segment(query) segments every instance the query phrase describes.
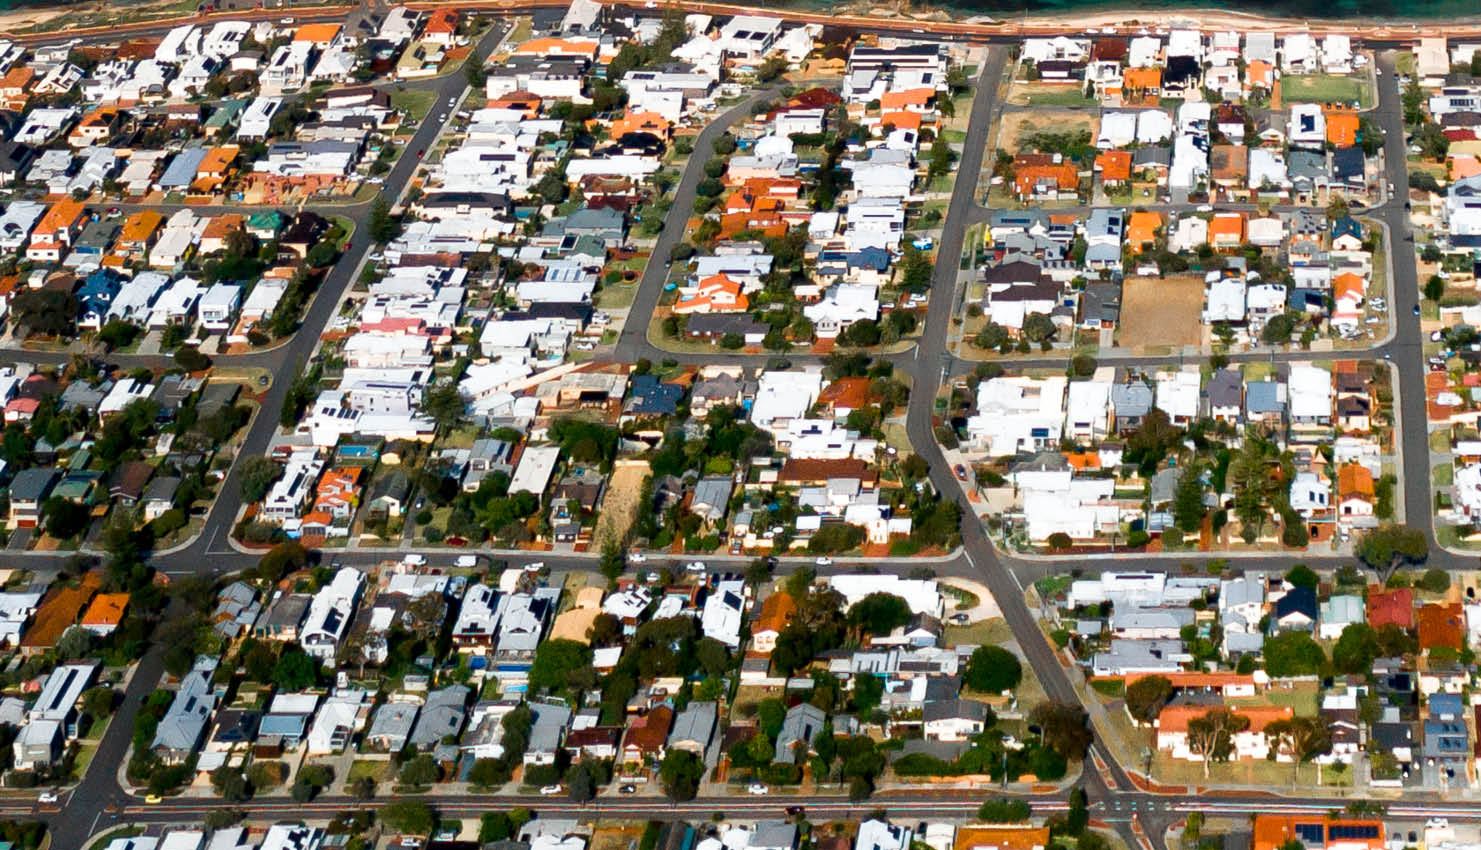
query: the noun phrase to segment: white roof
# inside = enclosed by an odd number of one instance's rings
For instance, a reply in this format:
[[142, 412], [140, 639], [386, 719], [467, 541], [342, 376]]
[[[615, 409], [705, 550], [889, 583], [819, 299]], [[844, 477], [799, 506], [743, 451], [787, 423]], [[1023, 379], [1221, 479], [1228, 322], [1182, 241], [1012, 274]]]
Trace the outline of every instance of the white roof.
[[829, 577], [829, 587], [839, 592], [845, 598], [845, 607], [850, 606], [873, 593], [885, 593], [899, 597], [907, 603], [913, 613], [941, 617], [943, 602], [935, 579], [918, 580], [905, 579], [893, 574], [869, 575], [846, 574]]
[[528, 492], [538, 495], [542, 494], [548, 485], [561, 452], [558, 446], [526, 446], [509, 484], [509, 493]]

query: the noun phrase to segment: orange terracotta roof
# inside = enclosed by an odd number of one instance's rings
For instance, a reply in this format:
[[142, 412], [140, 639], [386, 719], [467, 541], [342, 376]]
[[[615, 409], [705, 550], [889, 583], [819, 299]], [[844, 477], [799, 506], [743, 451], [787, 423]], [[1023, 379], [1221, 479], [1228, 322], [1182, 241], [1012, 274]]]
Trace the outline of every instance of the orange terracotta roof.
[[790, 594], [783, 592], [774, 592], [763, 601], [760, 612], [752, 627], [752, 635], [767, 632], [779, 632], [789, 624], [797, 612], [797, 604]]
[[1453, 181], [1468, 178], [1481, 172], [1481, 161], [1476, 156], [1468, 154], [1452, 154], [1447, 157], [1448, 174], [1449, 180]]
[[82, 202], [68, 198], [57, 202], [49, 209], [35, 229], [34, 233], [41, 237], [43, 241], [53, 236], [57, 233], [75, 226], [83, 215], [84, 206]]
[[1077, 470], [1092, 470], [1100, 468], [1099, 452], [1081, 451], [1064, 454], [1066, 460], [1071, 467]]
[[1159, 68], [1128, 68], [1123, 71], [1122, 80], [1123, 89], [1161, 89], [1161, 72]]
[[1072, 165], [1065, 163], [1055, 165], [1031, 165], [1015, 169], [1015, 188], [1020, 196], [1031, 196], [1036, 186], [1042, 182], [1053, 182], [1059, 191], [1072, 191], [1078, 188], [1078, 174]]
[[33, 617], [32, 623], [20, 641], [23, 648], [45, 649], [52, 647], [65, 631], [76, 623], [79, 616], [101, 585], [101, 576], [94, 571], [83, 575], [76, 586], [66, 583], [55, 583], [42, 599]]
[[1357, 115], [1348, 111], [1329, 111], [1326, 118], [1327, 141], [1338, 147], [1348, 147], [1356, 144], [1359, 127], [1359, 119]]
[[1139, 249], [1156, 241], [1156, 231], [1163, 226], [1163, 220], [1161, 214], [1153, 211], [1137, 211], [1132, 213], [1128, 220], [1127, 235], [1127, 242], [1134, 248]]
[[1224, 241], [1243, 242], [1245, 219], [1243, 213], [1220, 213], [1215, 215], [1209, 225], [1209, 235], [1211, 241]]
[[543, 37], [533, 39], [516, 47], [512, 52], [517, 55], [577, 55], [595, 59], [599, 48], [598, 43], [594, 41], [570, 40], [559, 38]]
[[[1178, 733], [1187, 731], [1189, 722], [1220, 706], [1214, 705], [1179, 704], [1164, 707], [1157, 720], [1158, 732]], [[1245, 717], [1249, 720], [1248, 731], [1259, 733], [1270, 723], [1283, 719], [1289, 719], [1295, 715], [1291, 706], [1257, 705], [1255, 706], [1224, 706], [1237, 715]]]
[[1133, 157], [1131, 151], [1117, 150], [1100, 152], [1095, 161], [1095, 169], [1100, 172], [1103, 181], [1123, 181], [1130, 180]]
[[953, 850], [1041, 850], [1049, 845], [1049, 828], [1007, 825], [970, 825], [960, 827], [956, 832]]
[[922, 117], [920, 113], [907, 110], [897, 110], [884, 113], [880, 119], [881, 127], [887, 124], [892, 126], [896, 129], [918, 130], [922, 122]]
[[936, 93], [935, 88], [919, 87], [903, 90], [886, 92], [880, 97], [881, 112], [888, 112], [904, 108], [908, 106], [917, 106], [924, 107]]
[[1143, 678], [1156, 675], [1168, 679], [1174, 688], [1222, 688], [1231, 686], [1254, 685], [1254, 675], [1228, 672], [1171, 671], [1159, 673], [1129, 673], [1124, 676], [1124, 681], [1128, 686]]
[[311, 23], [300, 26], [294, 33], [293, 40], [297, 42], [309, 42], [320, 44], [332, 42], [340, 33], [341, 25], [337, 23], [329, 23]]
[[1417, 617], [1417, 627], [1419, 647], [1422, 651], [1442, 647], [1452, 648], [1458, 650], [1463, 648], [1466, 629], [1463, 608], [1460, 603], [1439, 604], [1431, 603], [1420, 608]]
[[1246, 67], [1246, 79], [1251, 86], [1262, 86], [1268, 88], [1272, 86], [1274, 77], [1274, 68], [1272, 64], [1263, 60], [1253, 60]]
[[1367, 598], [1367, 618], [1369, 625], [1376, 629], [1386, 625], [1395, 625], [1405, 629], [1413, 628], [1414, 618], [1413, 591], [1408, 587], [1388, 589], [1375, 585], [1370, 587]]
[[127, 593], [99, 593], [93, 599], [82, 618], [82, 625], [87, 626], [115, 626], [121, 623], [131, 596]]
[[1371, 472], [1365, 467], [1356, 463], [1349, 463], [1340, 467], [1338, 477], [1338, 488], [1339, 498], [1350, 496], [1362, 497], [1370, 499], [1374, 496], [1374, 484]]
[[[1292, 840], [1304, 843], [1309, 850], [1321, 850], [1329, 844], [1340, 843], [1342, 847], [1352, 850], [1357, 842], [1365, 843], [1370, 850], [1381, 850], [1384, 846], [1384, 837], [1386, 833], [1380, 820], [1372, 819], [1332, 818], [1322, 814], [1304, 815], [1262, 814], [1255, 816], [1253, 831], [1252, 850], [1276, 850]], [[1338, 841], [1334, 838], [1329, 842], [1312, 842], [1304, 841], [1305, 836], [1297, 833], [1297, 826], [1306, 826], [1325, 827], [1325, 835], [1330, 837], [1336, 828], [1360, 826], [1373, 833], [1373, 837], [1362, 839], [1345, 837]], [[1356, 829], [1343, 829], [1347, 835], [1356, 834]]]
[[229, 213], [212, 217], [208, 221], [202, 233], [202, 239], [225, 239], [230, 233], [242, 229], [245, 219], [241, 214]]
[[458, 14], [450, 10], [442, 9], [431, 13], [424, 27], [424, 34], [451, 34], [456, 32], [459, 21]]
[[818, 397], [818, 403], [835, 408], [859, 409], [867, 406], [871, 403], [870, 378], [860, 376], [839, 378], [823, 388]]
[[1355, 296], [1358, 300], [1362, 300], [1366, 287], [1365, 282], [1361, 275], [1354, 273], [1349, 272], [1338, 275], [1333, 281], [1334, 297], [1339, 299], [1346, 295]]
[[154, 210], [140, 210], [128, 216], [119, 235], [119, 242], [127, 244], [145, 244], [156, 233], [163, 224], [164, 218], [162, 214]]

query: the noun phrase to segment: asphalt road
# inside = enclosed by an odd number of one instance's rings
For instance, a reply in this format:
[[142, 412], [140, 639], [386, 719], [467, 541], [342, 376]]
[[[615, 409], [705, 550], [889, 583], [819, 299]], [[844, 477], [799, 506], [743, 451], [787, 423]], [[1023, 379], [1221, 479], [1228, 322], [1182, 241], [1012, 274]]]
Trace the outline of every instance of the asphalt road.
[[[886, 358], [913, 374], [915, 384], [907, 410], [907, 431], [913, 446], [930, 464], [932, 484], [946, 497], [966, 501], [932, 433], [932, 408], [936, 388], [944, 377], [967, 371], [974, 365], [950, 358], [945, 346], [957, 296], [957, 257], [961, 256], [966, 226], [983, 216], [973, 196], [996, 104], [994, 95], [1006, 63], [1006, 47], [994, 45], [979, 77], [955, 188], [948, 209], [932, 286], [924, 333], [913, 350]], [[218, 802], [178, 798], [152, 807], [118, 789], [111, 767], [123, 762], [135, 710], [161, 674], [158, 648], [140, 666], [89, 775], [67, 798], [62, 812], [41, 814], [53, 824], [55, 846], [79, 846], [98, 818], [134, 822], [195, 822]], [[931, 562], [938, 574], [974, 577], [987, 585], [1050, 698], [1071, 703], [1078, 699], [1068, 674], [1022, 602], [1022, 583], [1041, 575], [1086, 567], [1087, 557], [1027, 560], [997, 554], [979, 522], [964, 522], [962, 547], [955, 557]], [[581, 807], [546, 797], [516, 801], [540, 812], [701, 818], [715, 811], [775, 813], [779, 806], [802, 804], [815, 814], [844, 816], [883, 808], [907, 820], [919, 813], [965, 815], [986, 794], [932, 794], [927, 798], [891, 793], [855, 806], [833, 796], [712, 799], [677, 805], [652, 800], [609, 798]], [[1411, 524], [1428, 529], [1428, 466], [1418, 322], [1406, 309], [1418, 300], [1413, 263], [1397, 262], [1392, 265], [1396, 338], [1367, 352], [1349, 352], [1345, 356], [1391, 356], [1400, 370], [1399, 416], [1403, 424], [1405, 493]], [[323, 282], [300, 331], [286, 346], [256, 357], [277, 375], [258, 417], [252, 422], [242, 453], [266, 453], [286, 391], [300, 364], [307, 362], [369, 250], [367, 205], [347, 213], [357, 228], [343, 259]], [[1204, 795], [1153, 795], [1135, 790], [1128, 774], [1096, 745], [1106, 764], [1104, 773], [1088, 764], [1083, 780], [1097, 814], [1137, 847], [1133, 818], [1140, 819], [1157, 848], [1162, 828], [1188, 811], [1209, 809]], [[224, 481], [201, 536], [178, 552], [156, 555], [154, 565], [170, 573], [227, 572], [253, 564], [255, 556], [234, 551], [225, 542], [240, 505], [235, 467]], [[730, 123], [745, 116], [759, 92], [703, 129], [680, 184], [654, 256], [663, 258], [681, 236], [712, 143]], [[670, 357], [682, 363], [717, 362], [715, 354], [681, 355], [657, 350], [645, 336], [666, 275], [654, 264], [644, 274], [630, 320], [616, 347], [618, 358]], [[1402, 124], [1390, 61], [1387, 57], [1378, 119], [1388, 134], [1388, 171], [1396, 187], [1405, 185]], [[430, 147], [442, 124], [429, 116], [385, 181], [386, 194], [399, 198], [417, 165], [415, 151]], [[271, 818], [339, 812], [359, 804], [344, 798], [327, 798], [305, 806], [278, 800], [255, 801], [246, 807]], [[593, 555], [484, 553], [517, 565], [539, 559], [556, 571], [589, 568]], [[1366, 212], [1389, 226], [1393, 251], [1406, 251], [1408, 227], [1400, 199]], [[487, 810], [494, 798], [437, 796], [433, 802], [453, 816]], [[1218, 803], [1248, 812], [1282, 807], [1267, 796], [1218, 796]], [[369, 564], [401, 553], [355, 551], [327, 556], [344, 563]], [[463, 92], [462, 75], [437, 80], [438, 104]], [[917, 559], [871, 561], [869, 569], [904, 570], [923, 564]], [[1461, 817], [1481, 817], [1481, 805], [1446, 802], [1443, 807]], [[1242, 564], [1283, 568], [1290, 558], [1240, 558]], [[1458, 567], [1466, 560], [1436, 552], [1431, 563]], [[1042, 811], [1063, 807], [1062, 800], [1054, 795], [1037, 798]], [[0, 811], [20, 810], [23, 804], [14, 797], [0, 797]], [[1064, 358], [1046, 358], [1029, 364], [1063, 366]], [[715, 569], [747, 559], [712, 558]], [[856, 562], [824, 568], [825, 572], [857, 569]], [[1317, 801], [1299, 804], [1325, 812], [1331, 803]], [[766, 355], [725, 355], [760, 363]], [[440, 550], [433, 558], [451, 558], [457, 551]], [[1158, 559], [1138, 558], [1139, 567], [1155, 564]], [[1301, 354], [1280, 354], [1276, 359], [1302, 359]], [[499, 806], [518, 804], [508, 798], [496, 798]], [[484, 54], [495, 32], [479, 46]], [[1199, 559], [1180, 556], [1168, 564]], [[796, 363], [808, 355], [786, 355]]]

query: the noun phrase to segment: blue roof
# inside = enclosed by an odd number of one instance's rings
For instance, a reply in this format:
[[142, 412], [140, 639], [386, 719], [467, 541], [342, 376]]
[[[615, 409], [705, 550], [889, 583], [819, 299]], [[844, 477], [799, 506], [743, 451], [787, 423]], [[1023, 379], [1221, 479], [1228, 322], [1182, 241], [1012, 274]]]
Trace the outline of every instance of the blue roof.
[[180, 188], [188, 187], [195, 178], [200, 165], [207, 155], [208, 151], [204, 148], [197, 147], [184, 150], [175, 157], [157, 182], [162, 189]]
[[677, 385], [661, 382], [655, 375], [647, 374], [633, 377], [629, 396], [625, 408], [626, 412], [643, 415], [666, 415], [674, 413], [683, 394], [683, 388]]
[[890, 261], [889, 253], [882, 248], [876, 247], [867, 247], [848, 255], [848, 263], [850, 267], [871, 269], [882, 272], [888, 269]]

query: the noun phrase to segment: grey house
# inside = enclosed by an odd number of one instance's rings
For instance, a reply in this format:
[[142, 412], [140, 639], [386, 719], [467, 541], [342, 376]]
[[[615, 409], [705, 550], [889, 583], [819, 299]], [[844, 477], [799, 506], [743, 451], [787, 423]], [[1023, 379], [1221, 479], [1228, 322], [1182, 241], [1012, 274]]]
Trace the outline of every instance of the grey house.
[[462, 685], [451, 685], [441, 690], [429, 693], [407, 742], [421, 750], [429, 750], [439, 744], [446, 735], [456, 736], [461, 731], [465, 717], [465, 708], [470, 689]]
[[822, 710], [810, 704], [803, 703], [789, 709], [784, 719], [783, 726], [776, 739], [774, 759], [775, 763], [792, 764], [796, 763], [795, 745], [800, 744], [804, 755], [809, 751], [812, 741], [825, 724], [826, 716]]
[[175, 764], [186, 762], [197, 751], [216, 705], [216, 697], [210, 688], [210, 680], [213, 670], [194, 670], [185, 677], [164, 717], [160, 720], [150, 749], [166, 763]]
[[713, 738], [717, 722], [718, 712], [717, 703], [712, 701], [691, 703], [675, 717], [667, 743], [667, 747], [686, 750], [702, 757]]

